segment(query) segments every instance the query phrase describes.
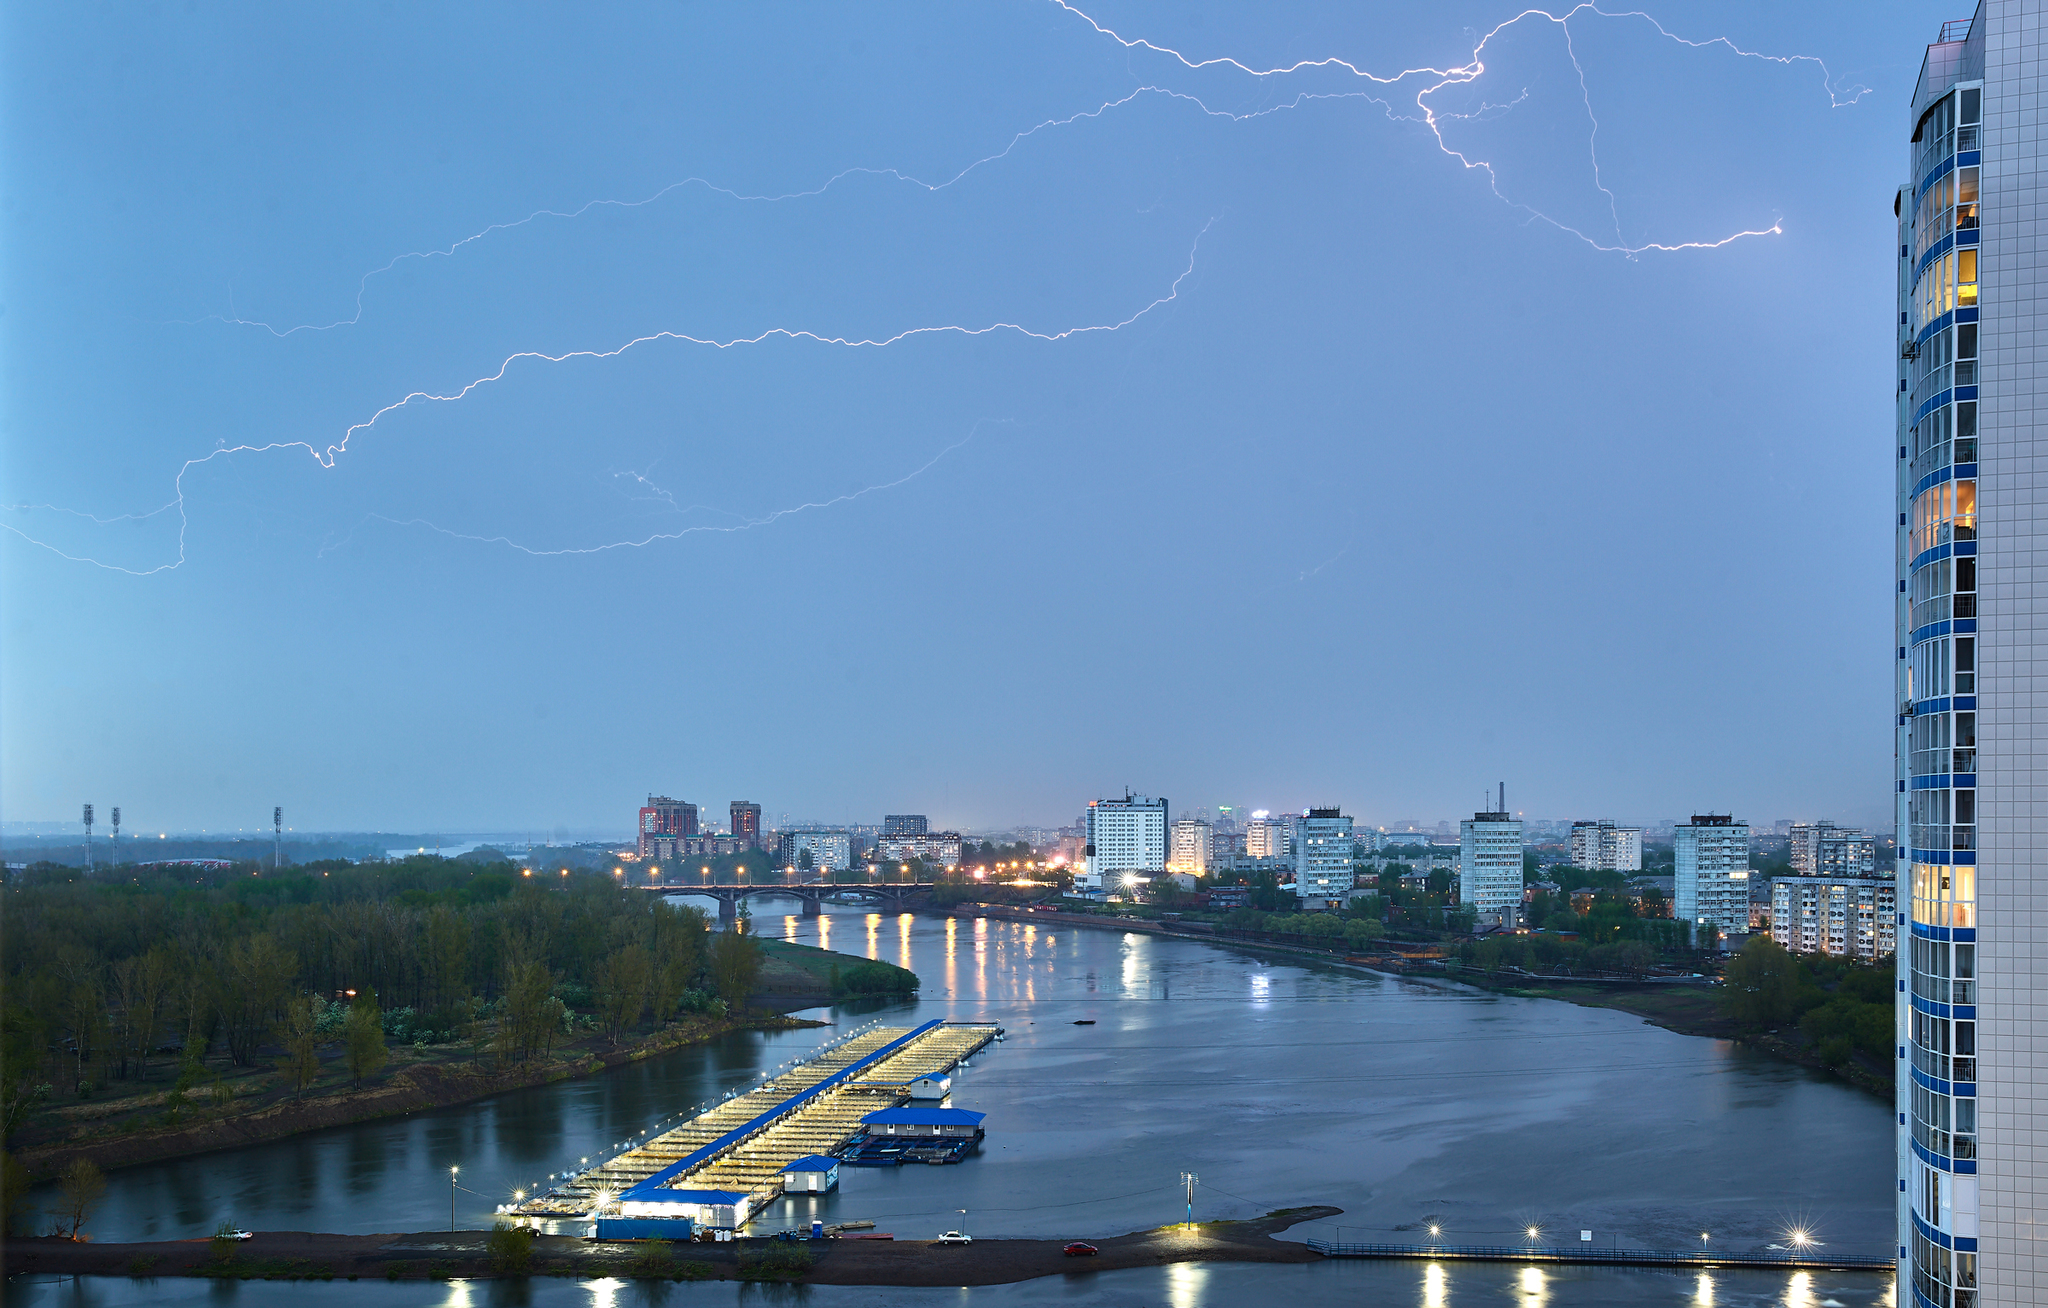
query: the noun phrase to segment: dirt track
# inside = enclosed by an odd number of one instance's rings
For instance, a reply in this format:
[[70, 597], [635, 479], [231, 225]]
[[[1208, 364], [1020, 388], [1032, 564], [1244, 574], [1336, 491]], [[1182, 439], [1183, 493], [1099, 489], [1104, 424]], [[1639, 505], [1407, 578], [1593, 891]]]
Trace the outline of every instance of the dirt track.
[[[1288, 1210], [1258, 1220], [1199, 1224], [1192, 1232], [1174, 1228], [1087, 1240], [1101, 1251], [1090, 1257], [1064, 1257], [1064, 1240], [978, 1240], [968, 1246], [940, 1246], [927, 1241], [835, 1240], [807, 1244], [819, 1256], [804, 1284], [958, 1286], [1011, 1283], [1056, 1274], [1078, 1274], [1168, 1263], [1210, 1261], [1294, 1263], [1320, 1259], [1301, 1244], [1271, 1238], [1295, 1224], [1338, 1215], [1339, 1208], [1314, 1207]], [[265, 1231], [236, 1246], [231, 1267], [214, 1267], [208, 1240], [97, 1245], [52, 1238], [9, 1241], [4, 1250], [4, 1274], [137, 1275], [216, 1275], [276, 1278], [468, 1278], [497, 1276], [491, 1269], [482, 1232], [351, 1235]], [[627, 1275], [638, 1246], [543, 1236], [533, 1248], [533, 1275]], [[738, 1251], [760, 1247], [752, 1244], [687, 1244], [674, 1248], [675, 1262], [704, 1264], [698, 1274], [707, 1280], [739, 1277]]]

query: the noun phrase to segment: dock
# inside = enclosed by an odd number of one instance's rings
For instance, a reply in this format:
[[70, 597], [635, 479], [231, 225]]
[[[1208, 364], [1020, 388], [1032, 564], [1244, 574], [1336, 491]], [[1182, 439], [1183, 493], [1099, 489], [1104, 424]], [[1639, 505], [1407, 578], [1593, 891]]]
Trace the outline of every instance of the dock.
[[1893, 1271], [1896, 1261], [1882, 1255], [1828, 1254], [1818, 1247], [1747, 1252], [1576, 1247], [1419, 1245], [1342, 1242], [1310, 1238], [1306, 1247], [1326, 1257], [1434, 1261], [1511, 1262], [1533, 1264], [1592, 1264], [1673, 1267], [1707, 1270], [1722, 1268], [1776, 1268], [1847, 1271]]
[[831, 1154], [858, 1133], [865, 1115], [908, 1102], [910, 1084], [919, 1077], [945, 1074], [1001, 1036], [1000, 1026], [933, 1021], [914, 1028], [877, 1026], [834, 1044], [743, 1093], [733, 1095], [673, 1129], [601, 1161], [544, 1192], [502, 1209], [509, 1214], [544, 1220], [587, 1218], [627, 1189], [652, 1183], [682, 1189], [736, 1192], [750, 1197], [752, 1210], [781, 1193], [781, 1174], [792, 1161], [810, 1155]]

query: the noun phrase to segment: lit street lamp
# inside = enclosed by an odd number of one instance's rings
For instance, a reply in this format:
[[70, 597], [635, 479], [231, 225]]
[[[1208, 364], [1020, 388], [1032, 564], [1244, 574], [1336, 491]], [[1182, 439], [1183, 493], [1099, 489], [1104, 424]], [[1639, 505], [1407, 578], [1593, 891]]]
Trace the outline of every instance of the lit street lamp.
[[451, 1206], [450, 1229], [451, 1233], [455, 1231], [456, 1180], [459, 1167], [451, 1166], [450, 1171], [451, 1185], [450, 1200]]

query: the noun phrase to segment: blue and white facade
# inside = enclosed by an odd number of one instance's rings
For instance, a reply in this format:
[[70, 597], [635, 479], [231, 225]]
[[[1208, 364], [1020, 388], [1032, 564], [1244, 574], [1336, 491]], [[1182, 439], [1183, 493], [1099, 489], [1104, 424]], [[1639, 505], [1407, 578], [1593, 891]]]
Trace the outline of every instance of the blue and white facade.
[[2040, 157], [2048, 121], [2033, 85], [2043, 71], [2042, 0], [1985, 0], [1970, 23], [1951, 23], [1928, 49], [1911, 111], [1910, 181], [1898, 193], [1897, 629], [1898, 1241], [1900, 1302], [1949, 1308], [2041, 1303], [2048, 1270], [2037, 1215], [2048, 1203], [2034, 1149], [2033, 1120], [2048, 1107], [2048, 1029], [2029, 993], [2048, 981], [2048, 955], [2034, 941], [2035, 769], [2048, 761], [2048, 695], [2034, 689], [2035, 631], [2048, 616], [2048, 583], [2033, 572], [2035, 521], [2048, 515], [2048, 456], [2034, 453], [2040, 351], [2034, 320], [2043, 309], [2037, 212], [2045, 199]]

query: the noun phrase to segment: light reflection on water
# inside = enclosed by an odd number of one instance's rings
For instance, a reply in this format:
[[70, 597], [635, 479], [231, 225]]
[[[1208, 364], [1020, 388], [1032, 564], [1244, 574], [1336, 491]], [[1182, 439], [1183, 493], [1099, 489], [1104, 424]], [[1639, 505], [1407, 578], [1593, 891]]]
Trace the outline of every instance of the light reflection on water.
[[[956, 1077], [955, 1103], [991, 1114], [983, 1153], [960, 1167], [847, 1170], [838, 1193], [769, 1207], [768, 1226], [867, 1217], [910, 1239], [966, 1222], [975, 1234], [1083, 1238], [1151, 1227], [1179, 1215], [1181, 1169], [1201, 1172], [1197, 1217], [1244, 1217], [1291, 1204], [1332, 1203], [1353, 1239], [1408, 1240], [1423, 1216], [1443, 1216], [1461, 1240], [1514, 1243], [1529, 1220], [1619, 1232], [1622, 1242], [1679, 1248], [1711, 1228], [1719, 1248], [1748, 1249], [1779, 1238], [1783, 1208], [1796, 1204], [1839, 1247], [1884, 1249], [1892, 1227], [1886, 1106], [1834, 1083], [1721, 1043], [1674, 1036], [1618, 1012], [1457, 992], [1381, 976], [1287, 965], [1200, 942], [1033, 922], [873, 913], [851, 906], [808, 917], [763, 899], [761, 923], [784, 938], [911, 964], [925, 982], [919, 998], [820, 1010], [846, 1029], [877, 1018], [898, 1026], [935, 1018], [1001, 1021], [1010, 1035]], [[463, 1198], [462, 1225], [484, 1225], [496, 1199], [815, 1047], [827, 1032], [741, 1033], [599, 1077], [502, 1095], [479, 1103], [115, 1174], [106, 1209], [90, 1225], [99, 1239], [201, 1237], [220, 1221], [249, 1218], [276, 1229], [429, 1230], [448, 1222], [446, 1167], [458, 1164], [490, 1200]], [[1530, 1305], [1634, 1302], [1622, 1290], [1655, 1286], [1654, 1302], [1747, 1308], [1838, 1301], [1856, 1308], [1889, 1300], [1807, 1277], [1627, 1273], [1620, 1269], [1531, 1269], [1347, 1264], [1319, 1269], [1305, 1285], [1349, 1286], [1368, 1301], [1448, 1305], [1484, 1298]], [[1085, 1285], [1130, 1285], [1131, 1304], [1221, 1299], [1252, 1284], [1222, 1265], [1145, 1281], [1086, 1278]], [[579, 1287], [577, 1300], [543, 1297], [536, 1282], [533, 1303], [644, 1302], [632, 1284]], [[892, 1298], [820, 1298], [819, 1303], [936, 1303], [895, 1291]], [[973, 1295], [994, 1302], [1052, 1302], [993, 1287]], [[1300, 1269], [1261, 1268], [1265, 1278], [1305, 1276]]]

